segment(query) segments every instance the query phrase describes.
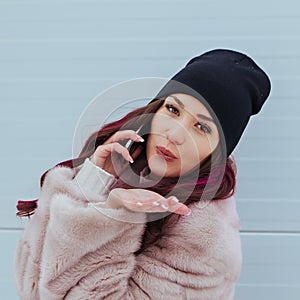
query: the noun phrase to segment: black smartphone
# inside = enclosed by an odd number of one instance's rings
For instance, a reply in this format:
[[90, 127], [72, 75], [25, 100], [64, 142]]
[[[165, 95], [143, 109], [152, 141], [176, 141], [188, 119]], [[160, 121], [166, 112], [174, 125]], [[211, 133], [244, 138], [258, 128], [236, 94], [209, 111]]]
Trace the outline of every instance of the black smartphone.
[[[126, 142], [125, 146], [126, 150], [127, 148], [129, 152], [132, 145], [135, 141], [134, 141], [130, 139]], [[142, 124], [136, 131], [137, 135], [138, 134], [140, 133], [143, 126]]]

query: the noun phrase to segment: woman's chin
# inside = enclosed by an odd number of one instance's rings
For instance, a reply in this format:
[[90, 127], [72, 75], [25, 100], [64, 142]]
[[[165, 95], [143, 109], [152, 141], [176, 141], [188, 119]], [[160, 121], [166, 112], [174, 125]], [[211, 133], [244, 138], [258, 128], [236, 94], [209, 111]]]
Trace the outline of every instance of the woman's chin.
[[158, 165], [154, 165], [154, 166], [150, 164], [149, 167], [150, 171], [149, 176], [149, 178], [157, 180], [165, 177], [178, 177], [178, 174], [169, 168], [163, 168], [163, 167]]
[[159, 156], [160, 155], [154, 154], [156, 155], [152, 155], [148, 160], [148, 163], [150, 171], [149, 177], [154, 178], [154, 177], [159, 178], [168, 177], [169, 169], [166, 161]]

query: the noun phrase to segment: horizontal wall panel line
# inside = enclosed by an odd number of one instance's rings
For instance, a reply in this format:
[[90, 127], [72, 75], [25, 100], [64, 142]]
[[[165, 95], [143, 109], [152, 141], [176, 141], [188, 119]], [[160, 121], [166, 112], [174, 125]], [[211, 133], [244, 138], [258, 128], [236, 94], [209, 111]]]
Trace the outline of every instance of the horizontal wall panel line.
[[6, 232], [17, 231], [21, 231], [19, 232], [23, 231], [23, 228], [22, 227], [0, 227], [0, 232]]
[[294, 141], [299, 139], [296, 137], [289, 137], [281, 136], [273, 137], [265, 136], [257, 137], [251, 136], [253, 137], [247, 136], [247, 140], [252, 141], [266, 141], [266, 138], [269, 141], [278, 141], [276, 142], [281, 143], [283, 141]]
[[236, 197], [236, 201], [240, 203], [245, 202], [252, 202], [250, 203], [257, 202], [257, 203], [266, 202], [278, 203], [282, 204], [285, 203], [286, 205], [287, 201], [289, 203], [295, 203], [300, 205], [300, 199], [298, 198], [261, 198], [250, 198], [240, 197]]
[[268, 287], [272, 288], [274, 287], [279, 288], [277, 287], [286, 288], [292, 288], [296, 287], [296, 288], [300, 287], [300, 284], [276, 284], [278, 283], [272, 284], [264, 284], [252, 283], [254, 284], [248, 283], [237, 283], [238, 286], [243, 287], [241, 286], [247, 287], [251, 287], [255, 288], [262, 287]]
[[[0, 23], [11, 23], [20, 25], [28, 23], [46, 23], [56, 21], [54, 22], [68, 23], [73, 21], [79, 24], [82, 23], [112, 23], [126, 21], [134, 22], [137, 21], [147, 21], [147, 19], [150, 21], [160, 21], [164, 22], [171, 21], [181, 22], [185, 21], [187, 23], [194, 21], [199, 22], [199, 16], [190, 16], [187, 21], [186, 16], [178, 15], [174, 13], [165, 16], [158, 17], [154, 15], [146, 15], [138, 16], [126, 15], [118, 16], [111, 15], [107, 17], [104, 15], [101, 16], [101, 20], [99, 22], [99, 16], [95, 17], [81, 17], [73, 16], [75, 17], [62, 16], [61, 18], [57, 18], [57, 15], [50, 18], [41, 18], [34, 15], [27, 19], [26, 18], [22, 19], [8, 18], [7, 19], [1, 18]], [[201, 21], [220, 21], [232, 23], [232, 21], [253, 21], [274, 21], [278, 22], [278, 15], [250, 15], [241, 16], [229, 15], [227, 14], [226, 16], [222, 15], [218, 16], [212, 15], [205, 15], [201, 16]], [[295, 21], [299, 20], [300, 16], [299, 14], [292, 14], [288, 13], [280, 16], [281, 20], [285, 19], [288, 21], [295, 20]], [[0, 8], [6, 4], [1, 2], [0, 4]], [[17, 4], [19, 9], [19, 5], [24, 3], [22, 2]], [[184, 2], [191, 4], [191, 1]], [[51, 0], [51, 4], [54, 4]], [[31, 1], [30, 4], [34, 4]], [[174, 5], [174, 2], [171, 3]], [[72, 1], [72, 5], [74, 4]]]
[[[158, 8], [154, 11], [156, 5], [152, 3], [151, 9], [153, 9], [152, 14], [147, 7], [134, 16], [131, 14], [113, 14], [108, 10], [112, 8], [114, 13], [117, 10], [110, 5], [101, 7], [102, 10], [106, 9], [108, 12], [107, 18], [104, 13], [100, 16], [105, 20], [114, 20], [117, 22], [132, 20], [141, 21], [163, 20], [166, 16], [169, 20], [175, 21], [196, 20], [201, 17], [201, 20], [205, 20], [218, 21], [234, 19], [236, 21], [248, 19], [253, 20], [261, 20], [268, 19], [270, 22], [274, 20], [278, 22], [278, 18], [283, 19], [299, 18], [300, 16], [291, 11], [279, 12], [269, 9], [262, 9], [258, 10], [256, 15], [247, 12], [248, 9], [245, 9], [237, 15], [234, 9], [230, 11], [226, 11], [226, 17], [225, 17], [221, 7], [217, 10], [213, 7], [214, 14], [205, 13], [201, 15], [198, 10], [195, 12], [191, 10], [187, 12], [182, 9], [172, 11], [172, 18], [168, 17], [171, 14], [162, 14], [162, 8], [160, 7], [162, 3], [167, 4], [164, 2], [160, 2]], [[3, 3], [1, 3], [2, 11], [6, 12], [6, 15], [2, 14], [1, 18], [2, 22], [10, 22], [27, 21], [31, 22], [58, 21], [84, 21], [89, 21], [98, 20], [99, 16], [91, 11], [91, 6], [85, 5], [80, 5], [77, 7], [77, 11], [87, 8], [87, 10], [76, 14], [76, 10], [74, 15], [68, 14], [66, 10], [70, 11], [70, 8], [76, 9], [73, 2], [71, 6], [69, 5], [61, 6], [60, 10], [53, 11], [52, 18], [47, 17], [52, 13], [47, 14], [43, 13], [47, 8], [46, 3], [43, 3], [43, 12], [37, 4], [30, 3], [30, 5], [26, 1], [26, 7], [35, 11], [29, 15], [31, 18], [25, 19], [26, 13], [20, 14], [24, 9], [20, 10], [20, 6], [23, 2], [18, 5], [19, 19], [15, 15], [11, 17], [10, 11], [3, 8]], [[124, 4], [124, 2], [116, 4], [118, 5], [118, 11], [124, 10], [125, 8], [120, 7], [120, 4]], [[186, 0], [185, 2], [186, 6], [184, 8], [194, 3]], [[126, 1], [126, 5], [133, 5], [134, 3]], [[174, 2], [168, 5], [174, 6]], [[265, 14], [267, 10], [270, 14]], [[262, 14], [258, 14], [258, 12], [262, 12]], [[286, 5], [287, 9], [290, 6]], [[116, 5], [115, 0], [113, 3]], [[141, 2], [135, 3], [140, 4]]]
[[209, 37], [203, 37], [199, 38], [198, 36], [190, 37], [185, 36], [173, 38], [167, 37], [169, 38], [161, 37], [163, 38], [155, 37], [151, 38], [145, 37], [134, 38], [130, 37], [120, 37], [112, 38], [114, 37], [106, 38], [25, 38], [1, 38], [0, 44], [15, 43], [30, 43], [34, 42], [43, 43], [57, 43], [84, 42], [88, 42], [92, 43], [101, 41], [102, 42], [127, 42], [144, 41], [148, 43], [158, 42], [161, 41], [165, 43], [172, 42], [194, 42], [208, 40], [218, 40], [218, 42], [223, 41], [230, 39], [246, 40], [248, 43], [250, 39], [251, 40], [262, 40], [264, 41], [273, 40], [282, 42], [286, 40], [294, 40], [292, 41], [300, 40], [300, 35], [284, 35], [280, 36], [278, 35], [270, 36], [272, 35], [261, 36], [257, 36], [233, 35], [227, 36], [221, 35], [223, 36]]
[[260, 120], [267, 120], [265, 121], [272, 120], [298, 120], [299, 122], [300, 118], [300, 117], [296, 116], [282, 116], [278, 115], [280, 116], [266, 116], [260, 117]]
[[240, 230], [241, 235], [246, 236], [254, 236], [252, 235], [259, 236], [264, 236], [262, 235], [271, 236], [295, 236], [300, 237], [300, 231], [296, 230], [294, 231], [278, 230], [274, 231], [268, 230], [253, 230], [249, 231], [245, 230]]
[[[81, 18], [67, 19], [68, 18], [62, 19], [57, 19], [53, 18], [49, 19], [35, 19], [37, 20], [31, 19], [10, 19], [4, 20], [3, 17], [0, 21], [0, 25], [2, 23], [20, 26], [28, 24], [34, 24], [39, 23], [37, 24], [45, 25], [54, 22], [61, 23], [62, 25], [67, 24], [73, 23], [86, 25], [88, 23], [86, 22], [93, 23], [96, 25], [109, 25], [111, 22], [113, 26], [116, 21], [120, 22], [123, 21], [127, 22], [142, 21], [144, 22], [145, 20], [141, 18], [124, 18], [123, 20], [119, 19], [117, 20], [113, 18], [105, 19], [101, 18], [101, 22], [99, 19], [85, 19]], [[251, 17], [247, 18], [248, 17], [242, 18], [235, 18], [231, 16], [221, 18], [223, 17], [217, 18], [213, 17], [201, 18], [201, 22], [205, 23], [210, 20], [213, 21], [217, 19], [218, 21], [222, 20], [224, 23], [223, 25], [227, 25], [225, 23], [233, 23], [233, 21], [237, 21], [237, 22], [241, 20], [242, 22], [246, 21], [250, 22], [255, 21], [266, 21], [264, 16], [260, 16], [256, 18]], [[149, 18], [149, 21], [157, 21], [163, 23], [170, 21], [175, 22], [182, 21], [186, 21], [187, 25], [192, 22], [199, 23], [199, 17], [191, 17], [187, 22], [185, 18], [175, 17], [173, 18], [165, 18], [167, 19], [159, 18]], [[288, 22], [292, 19], [297, 20], [300, 16], [294, 16], [285, 16], [281, 19]], [[276, 16], [272, 17], [265, 17], [271, 20], [276, 18]]]
[[233, 155], [235, 157], [235, 161], [236, 161], [238, 165], [238, 163], [244, 161], [261, 161], [259, 162], [271, 161], [271, 162], [273, 161], [278, 163], [278, 159], [280, 159], [280, 162], [286, 161], [289, 162], [300, 162], [300, 157], [284, 157], [282, 158], [281, 156], [275, 157], [255, 157], [244, 157], [241, 155], [240, 155], [237, 157]]
[[[65, 102], [70, 101], [82, 103], [82, 105], [87, 105], [93, 99], [87, 99], [87, 97], [73, 95], [75, 96], [66, 95], [65, 97], [61, 98], [59, 96], [55, 97], [48, 97], [47, 95], [39, 96], [32, 94], [32, 96], [25, 95], [19, 96], [6, 96], [5, 98], [10, 100], [9, 106], [12, 102], [14, 102], [19, 105], [20, 105], [20, 97], [22, 97], [21, 98], [23, 102], [28, 102], [28, 101], [41, 103], [42, 101], [45, 102], [47, 101], [51, 103], [54, 102]], [[288, 101], [294, 102], [292, 101], [298, 101], [300, 97], [289, 97], [283, 98], [282, 96], [278, 96], [272, 95], [272, 105], [274, 105], [274, 100], [280, 104], [283, 104], [280, 102], [284, 101], [285, 105]], [[259, 118], [263, 119], [266, 118], [262, 116]], [[0, 80], [0, 84], [1, 82], [3, 80]]]
[[[98, 76], [92, 77], [74, 77], [74, 74], [67, 77], [61, 77], [57, 76], [53, 77], [51, 76], [42, 78], [36, 77], [12, 77], [10, 78], [0, 77], [0, 84], [13, 83], [47, 83], [47, 86], [50, 86], [51, 83], [58, 83], [56, 82], [62, 83], [64, 82], [69, 83], [93, 83], [106, 84], [113, 85], [118, 84], [124, 81], [143, 78], [147, 79], [148, 78], [154, 78], [149, 75], [154, 75], [154, 73], [150, 71], [146, 73], [139, 74], [133, 73], [129, 75], [125, 75], [124, 77], [96, 77]], [[300, 76], [299, 79], [296, 77], [292, 77], [285, 81], [291, 84], [295, 81], [300, 80]], [[171, 74], [164, 76], [159, 74], [155, 77], [157, 78], [170, 79]], [[271, 78], [276, 79], [276, 75]]]
[[[29, 56], [25, 52], [17, 54], [21, 56], [10, 55], [12, 53], [7, 53], [11, 56], [6, 57], [6, 53], [0, 57], [0, 61], [7, 62], [18, 62], [26, 60], [26, 62], [42, 62], [46, 61], [53, 62], [72, 62], [76, 61], [93, 62], [95, 63], [95, 59], [98, 62], [107, 62], [107, 57], [100, 54], [89, 54], [88, 57], [81, 54], [72, 53], [71, 57], [70, 53], [67, 55], [60, 54], [60, 56], [55, 56], [48, 53], [42, 53], [42, 56], [36, 57]], [[161, 53], [160, 57], [150, 56], [144, 54], [141, 56], [126, 56], [126, 60], [130, 62], [140, 62], [155, 58], [155, 62], [172, 62], [176, 63], [183, 60], [188, 58], [184, 55], [179, 56], [174, 53]], [[269, 55], [270, 56], [259, 55], [255, 55], [256, 59], [271, 60], [273, 64], [278, 60], [295, 60], [299, 59], [300, 55], [279, 56], [275, 56]], [[123, 62], [125, 55], [120, 54], [120, 57], [114, 57], [114, 62], [118, 61]], [[274, 98], [278, 98], [276, 95]]]
[[[170, 8], [170, 5], [175, 6], [176, 2], [169, 3], [165, 1], [158, 2], [156, 7], [154, 2], [143, 2], [144, 9], [133, 15], [132, 13], [123, 14], [123, 9], [128, 10], [129, 5], [137, 4], [136, 6], [138, 9], [140, 2], [125, 1], [119, 2], [114, 1], [105, 6], [102, 0], [100, 9], [104, 12], [106, 10], [106, 14], [101, 14], [102, 20], [114, 20], [120, 22], [130, 20], [142, 21], [161, 20], [165, 18], [168, 20], [182, 21], [197, 20], [197, 18], [208, 20], [219, 21], [233, 18], [232, 19], [237, 21], [246, 19], [261, 20], [267, 19], [271, 21], [281, 19], [300, 18], [299, 13], [295, 13], [296, 10], [290, 9], [290, 5], [280, 6], [281, 11], [275, 9], [271, 10], [269, 5], [266, 9], [262, 8], [259, 10], [256, 9], [255, 14], [251, 13], [250, 7], [241, 11], [237, 14], [238, 9], [227, 10], [224, 14], [222, 5], [218, 5], [218, 10], [213, 6], [203, 6], [207, 9], [211, 9], [211, 13], [202, 14], [198, 6], [196, 11], [192, 9], [188, 10], [189, 5], [200, 3], [190, 1], [180, 2], [181, 6], [177, 2], [177, 10], [173, 10], [171, 15], [163, 12], [163, 9]], [[54, 10], [55, 4], [51, 1], [50, 7], [45, 1], [35, 3], [31, 1], [27, 1], [26, 6], [22, 7], [23, 2], [18, 3], [17, 10], [14, 7], [15, 5], [6, 6], [1, 2], [0, 6], [2, 13], [1, 20], [4, 22], [28, 20], [32, 22], [54, 21], [93, 21], [99, 19], [99, 13], [92, 10], [98, 6], [79, 3], [76, 5], [72, 1], [72, 5], [68, 5], [63, 3], [59, 3], [59, 9]], [[118, 5], [118, 11], [110, 4]], [[254, 4], [251, 8], [256, 8]], [[228, 1], [225, 2], [228, 7]], [[27, 13], [29, 9], [31, 14]], [[14, 8], [13, 10], [6, 8]], [[52, 15], [51, 19], [48, 15]], [[285, 11], [281, 9], [285, 8]]]

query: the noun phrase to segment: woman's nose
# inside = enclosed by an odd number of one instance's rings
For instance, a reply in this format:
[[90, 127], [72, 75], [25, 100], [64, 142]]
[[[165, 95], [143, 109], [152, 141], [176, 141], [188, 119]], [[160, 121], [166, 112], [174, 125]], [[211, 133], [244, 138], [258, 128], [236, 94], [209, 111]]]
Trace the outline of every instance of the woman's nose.
[[181, 124], [172, 124], [172, 125], [166, 133], [166, 136], [169, 141], [173, 143], [178, 145], [182, 145], [184, 143], [185, 139], [186, 130], [185, 129]]

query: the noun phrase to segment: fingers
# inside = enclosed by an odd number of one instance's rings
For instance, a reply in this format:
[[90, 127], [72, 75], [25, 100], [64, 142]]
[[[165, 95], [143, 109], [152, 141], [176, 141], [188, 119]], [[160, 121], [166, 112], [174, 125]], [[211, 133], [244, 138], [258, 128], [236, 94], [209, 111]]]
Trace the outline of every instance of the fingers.
[[176, 197], [172, 196], [168, 198], [167, 199], [170, 206], [170, 208], [169, 210], [177, 214], [184, 215], [190, 215], [191, 213], [191, 209], [187, 206], [182, 203], [180, 203], [178, 199]]
[[182, 203], [180, 203], [178, 199], [174, 196], [167, 198], [167, 199], [163, 197], [160, 199], [140, 200], [130, 201], [123, 201], [123, 205], [128, 209], [132, 211], [139, 212], [153, 213], [154, 212], [165, 212], [169, 211], [180, 215], [188, 215], [192, 212], [191, 211], [187, 206]]
[[145, 140], [133, 130], [121, 130], [123, 131], [118, 131], [109, 138], [104, 144], [107, 144], [116, 142], [121, 141], [127, 139], [129, 139], [136, 142], [142, 142]]
[[130, 189], [116, 188], [111, 191], [107, 200], [107, 205], [113, 208], [120, 207], [124, 207], [131, 211], [138, 212], [152, 213], [155, 212], [165, 212], [169, 211], [181, 215], [188, 215], [192, 212], [187, 206], [180, 202], [177, 198], [173, 196], [166, 198], [155, 192], [143, 189]]
[[[132, 158], [129, 152], [129, 147], [131, 142], [142, 142], [145, 140], [134, 131], [132, 130], [125, 130], [123, 131], [119, 131], [114, 134], [102, 145], [98, 146], [92, 157], [92, 161], [98, 166], [102, 168], [105, 166], [106, 159], [109, 157], [112, 152], [116, 152], [120, 154], [127, 162], [133, 163], [134, 159], [139, 155], [142, 149], [137, 149], [134, 153]], [[124, 146], [119, 143], [119, 141], [128, 139], [128, 143]]]
[[107, 158], [112, 152], [116, 152], [120, 154], [125, 160], [131, 163], [133, 162], [133, 158], [130, 155], [128, 150], [123, 146], [117, 142], [106, 144], [105, 144], [98, 146], [94, 154], [94, 158], [96, 162], [96, 163], [99, 167], [103, 167]]

